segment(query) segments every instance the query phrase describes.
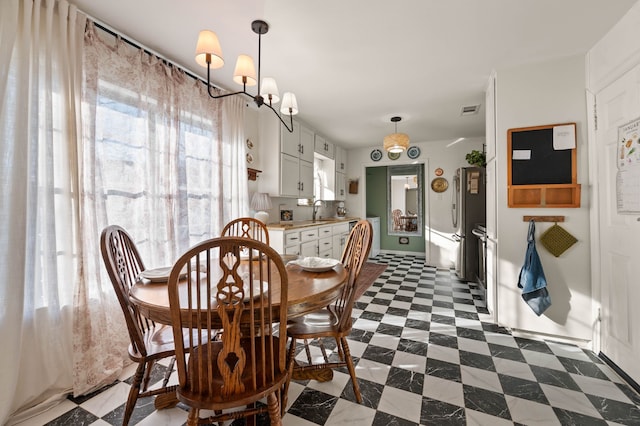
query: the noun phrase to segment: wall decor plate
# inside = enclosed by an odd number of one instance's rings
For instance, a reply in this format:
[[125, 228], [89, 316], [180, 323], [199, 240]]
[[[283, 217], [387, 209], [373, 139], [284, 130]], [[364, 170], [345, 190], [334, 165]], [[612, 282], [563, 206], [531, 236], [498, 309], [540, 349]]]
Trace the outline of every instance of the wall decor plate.
[[254, 145], [253, 143], [249, 138], [248, 140], [247, 138], [246, 143], [248, 149], [253, 149]]
[[246, 159], [247, 163], [252, 164], [254, 159], [253, 160], [253, 156], [249, 153], [246, 154]]
[[372, 149], [370, 156], [373, 161], [379, 161], [382, 157], [382, 152], [378, 149], [374, 149], [373, 151]]
[[436, 168], [434, 172], [436, 176], [442, 176], [444, 172], [442, 168]]
[[407, 151], [407, 156], [411, 159], [415, 159], [419, 157], [421, 152], [419, 148], [416, 146], [411, 146]]
[[396, 159], [400, 158], [401, 154], [400, 152], [388, 152], [388, 158], [392, 160], [398, 160]]
[[447, 190], [448, 186], [448, 182], [445, 178], [441, 177], [437, 177], [439, 178], [434, 178], [431, 183], [431, 187], [434, 192], [441, 193]]

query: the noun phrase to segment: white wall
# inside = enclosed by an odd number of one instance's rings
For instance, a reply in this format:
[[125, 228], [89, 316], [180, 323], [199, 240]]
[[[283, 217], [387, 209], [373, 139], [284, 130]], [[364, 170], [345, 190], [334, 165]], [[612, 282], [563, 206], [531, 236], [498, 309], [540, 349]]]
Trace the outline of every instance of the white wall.
[[[482, 150], [483, 138], [468, 139], [448, 147], [452, 140], [421, 142], [412, 141], [412, 145], [420, 148], [422, 154], [415, 160], [410, 160], [404, 152], [399, 159], [394, 161], [388, 159], [386, 155], [378, 162], [371, 161], [370, 154], [373, 149], [382, 149], [382, 134], [380, 143], [367, 148], [361, 148], [348, 150], [348, 157], [347, 180], [358, 179], [359, 185], [358, 194], [347, 194], [345, 204], [349, 211], [350, 216], [366, 217], [365, 207], [366, 179], [365, 171], [366, 167], [407, 164], [415, 162], [425, 163], [426, 210], [428, 215], [425, 225], [425, 233], [427, 252], [427, 263], [435, 266], [446, 267], [453, 267], [456, 246], [451, 237], [455, 230], [452, 225], [451, 210], [452, 178], [457, 168], [468, 166], [464, 156], [472, 150]], [[441, 168], [445, 171], [443, 175], [449, 182], [449, 187], [444, 193], [436, 193], [430, 189], [431, 181], [436, 177], [435, 172], [436, 168]], [[386, 189], [380, 192], [380, 197], [386, 197]], [[382, 229], [386, 224], [381, 224]]]
[[[497, 298], [497, 319], [500, 324], [518, 330], [586, 341], [591, 339], [591, 327], [594, 321], [591, 310], [591, 278], [588, 266], [590, 241], [589, 232], [589, 208], [588, 157], [585, 90], [585, 59], [582, 54], [541, 63], [526, 64], [519, 67], [497, 70], [496, 121], [497, 146], [496, 150], [497, 206], [498, 227], [497, 234], [498, 275]], [[582, 187], [581, 208], [507, 208], [507, 131], [511, 128], [545, 125], [566, 122], [577, 122], [577, 178]], [[565, 215], [565, 222], [560, 225], [577, 238], [579, 242], [557, 258], [548, 252], [539, 242], [540, 235], [553, 224], [539, 222], [536, 226], [536, 241], [552, 300], [552, 305], [540, 318], [521, 300], [521, 292], [517, 287], [518, 274], [524, 260], [528, 223], [523, 221], [524, 215]]]

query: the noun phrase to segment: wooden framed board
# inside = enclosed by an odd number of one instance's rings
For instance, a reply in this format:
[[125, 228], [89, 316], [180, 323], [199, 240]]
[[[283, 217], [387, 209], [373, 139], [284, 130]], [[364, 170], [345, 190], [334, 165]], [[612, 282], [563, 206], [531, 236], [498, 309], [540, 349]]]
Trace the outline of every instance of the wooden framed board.
[[517, 207], [576, 208], [580, 206], [580, 186], [577, 182], [576, 122], [510, 129], [507, 133], [508, 156], [507, 160], [508, 182], [508, 207]]

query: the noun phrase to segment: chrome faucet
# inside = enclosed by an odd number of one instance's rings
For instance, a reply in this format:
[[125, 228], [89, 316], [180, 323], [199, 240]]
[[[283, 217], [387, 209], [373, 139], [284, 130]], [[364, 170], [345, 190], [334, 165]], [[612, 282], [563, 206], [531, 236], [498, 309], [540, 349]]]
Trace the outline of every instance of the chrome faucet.
[[314, 222], [316, 221], [318, 209], [320, 206], [325, 207], [325, 202], [322, 200], [316, 200], [313, 204], [312, 217], [312, 221]]

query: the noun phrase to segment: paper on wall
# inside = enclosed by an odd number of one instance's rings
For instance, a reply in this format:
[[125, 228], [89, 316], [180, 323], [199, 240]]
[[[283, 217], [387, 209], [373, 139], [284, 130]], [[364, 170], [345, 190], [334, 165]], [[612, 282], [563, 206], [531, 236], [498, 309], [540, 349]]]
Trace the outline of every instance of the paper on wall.
[[512, 159], [515, 160], [530, 160], [531, 158], [531, 150], [513, 150], [512, 153]]
[[554, 150], [561, 150], [574, 149], [576, 146], [575, 142], [576, 138], [575, 133], [575, 127], [572, 123], [571, 125], [553, 126], [553, 146]]

